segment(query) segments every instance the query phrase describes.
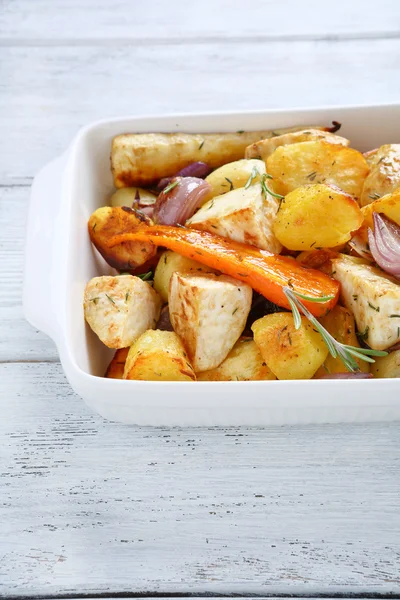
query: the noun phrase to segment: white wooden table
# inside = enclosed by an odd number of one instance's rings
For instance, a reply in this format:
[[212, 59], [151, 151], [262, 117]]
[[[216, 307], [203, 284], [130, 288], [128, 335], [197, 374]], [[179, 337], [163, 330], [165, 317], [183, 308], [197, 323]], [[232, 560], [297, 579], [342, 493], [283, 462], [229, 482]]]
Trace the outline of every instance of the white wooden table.
[[400, 97], [400, 2], [385, 0], [373, 4], [360, 0], [331, 2], [284, 0], [208, 0], [204, 2], [148, 0], [1, 0], [0, 5], [0, 385], [0, 596], [77, 596], [85, 594], [230, 594], [359, 595], [400, 594], [400, 438], [398, 424], [258, 429], [143, 429], [108, 423], [90, 412], [70, 389], [61, 370], [53, 343], [23, 321], [21, 306], [24, 225], [30, 185], [35, 172], [64, 149], [80, 126], [97, 118], [129, 114], [399, 101]]

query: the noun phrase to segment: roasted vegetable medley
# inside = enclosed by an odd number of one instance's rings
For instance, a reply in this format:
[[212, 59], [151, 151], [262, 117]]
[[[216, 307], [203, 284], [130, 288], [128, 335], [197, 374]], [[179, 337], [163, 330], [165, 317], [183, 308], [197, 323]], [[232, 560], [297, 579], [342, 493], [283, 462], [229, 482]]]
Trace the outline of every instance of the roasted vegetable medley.
[[87, 323], [105, 345], [117, 351], [104, 376], [117, 379], [163, 381], [239, 381], [289, 379], [400, 377], [400, 144], [387, 144], [364, 154], [350, 146], [350, 141], [336, 133], [341, 125], [333, 121], [332, 127], [296, 127], [284, 130], [207, 134], [125, 134], [114, 138], [111, 151], [111, 166], [116, 190], [107, 206], [98, 209], [89, 218], [88, 229], [92, 244], [116, 273], [89, 280], [84, 293], [84, 312]]

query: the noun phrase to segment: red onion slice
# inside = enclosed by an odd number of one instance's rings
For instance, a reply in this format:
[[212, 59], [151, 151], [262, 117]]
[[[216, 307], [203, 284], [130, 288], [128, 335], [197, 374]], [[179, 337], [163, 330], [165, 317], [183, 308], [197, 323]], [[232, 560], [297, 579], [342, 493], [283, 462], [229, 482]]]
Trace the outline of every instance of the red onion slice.
[[175, 176], [162, 178], [157, 185], [156, 190], [160, 192], [176, 177], [194, 177], [204, 179], [212, 170], [205, 162], [198, 161], [188, 165], [179, 171], [177, 172]]
[[341, 372], [339, 373], [328, 373], [320, 376], [315, 379], [338, 379], [342, 380], [353, 379], [369, 379], [374, 377], [371, 373], [357, 372]]
[[154, 210], [154, 220], [160, 224], [169, 225], [184, 224], [204, 201], [211, 190], [211, 186], [202, 179], [191, 177], [176, 177], [164, 191], [160, 193], [157, 199]]
[[167, 305], [162, 308], [159, 319], [156, 326], [156, 329], [166, 331], [174, 331], [173, 327], [170, 320], [169, 308], [168, 305]]
[[376, 212], [373, 213], [374, 231], [368, 228], [368, 237], [371, 253], [375, 261], [383, 270], [399, 279], [400, 277], [400, 227], [385, 216]]

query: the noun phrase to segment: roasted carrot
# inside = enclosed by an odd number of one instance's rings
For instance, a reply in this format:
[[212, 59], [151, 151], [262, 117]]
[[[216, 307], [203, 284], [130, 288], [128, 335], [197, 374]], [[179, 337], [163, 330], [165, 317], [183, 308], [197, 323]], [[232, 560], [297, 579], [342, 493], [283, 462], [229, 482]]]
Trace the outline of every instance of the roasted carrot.
[[187, 228], [140, 223], [131, 230], [111, 237], [107, 242], [110, 248], [126, 242], [151, 242], [157, 246], [162, 246], [202, 263], [246, 283], [269, 300], [280, 306], [291, 309], [283, 290], [283, 286], [290, 286], [294, 291], [312, 297], [331, 296], [333, 298], [323, 303], [303, 301], [312, 314], [317, 317], [325, 315], [337, 302], [339, 294], [339, 284], [329, 276], [317, 270], [304, 268], [293, 258], [273, 254], [245, 244], [235, 242], [207, 232], [194, 230]]

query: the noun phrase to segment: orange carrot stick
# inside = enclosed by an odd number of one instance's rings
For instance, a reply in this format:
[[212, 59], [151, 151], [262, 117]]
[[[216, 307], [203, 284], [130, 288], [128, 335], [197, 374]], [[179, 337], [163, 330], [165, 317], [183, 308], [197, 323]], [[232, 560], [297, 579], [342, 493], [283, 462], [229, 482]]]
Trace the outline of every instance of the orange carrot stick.
[[337, 304], [339, 293], [339, 283], [321, 271], [305, 268], [292, 258], [273, 254], [248, 245], [232, 241], [210, 233], [187, 228], [159, 225], [147, 225], [141, 222], [129, 232], [113, 236], [108, 241], [109, 248], [127, 242], [151, 242], [157, 246], [162, 246], [222, 272], [246, 283], [269, 300], [280, 306], [291, 309], [282, 287], [289, 285], [294, 291], [311, 297], [332, 296], [333, 298], [323, 303], [315, 303], [302, 300], [313, 315], [317, 317], [324, 315]]

